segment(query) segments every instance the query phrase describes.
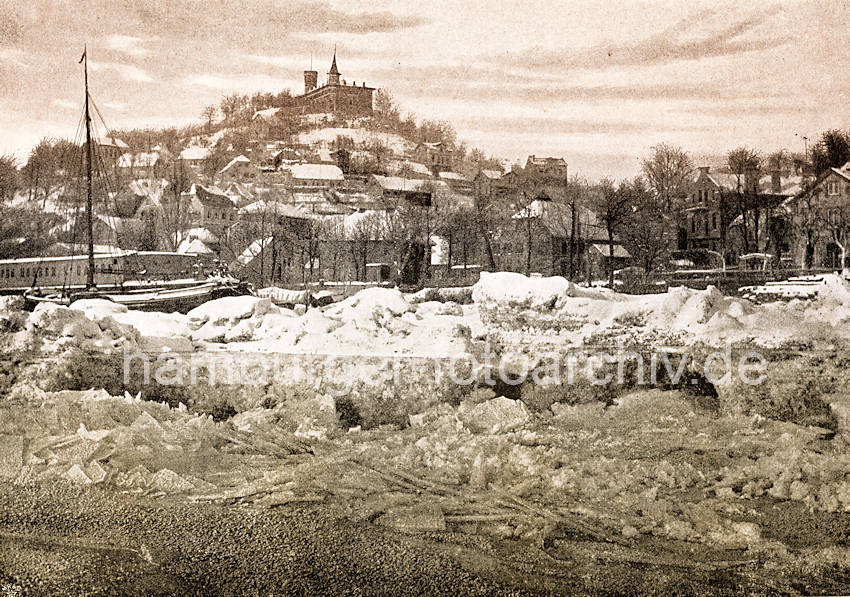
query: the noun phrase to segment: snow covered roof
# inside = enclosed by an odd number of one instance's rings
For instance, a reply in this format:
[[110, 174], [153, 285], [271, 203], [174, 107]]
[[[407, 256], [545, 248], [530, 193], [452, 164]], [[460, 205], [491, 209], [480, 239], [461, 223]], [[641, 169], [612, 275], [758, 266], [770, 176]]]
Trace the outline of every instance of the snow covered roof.
[[[618, 244], [614, 244], [613, 249], [613, 258], [627, 258], [631, 257], [630, 253], [625, 248]], [[611, 248], [608, 244], [594, 243], [591, 246], [605, 257], [611, 257]]]
[[457, 173], [449, 171], [444, 171], [439, 173], [439, 177], [442, 179], [456, 181], [468, 181], [465, 177]]
[[831, 168], [831, 171], [837, 174], [847, 180], [850, 180], [850, 161], [841, 168]]
[[129, 149], [129, 145], [120, 139], [116, 137], [112, 136], [105, 136], [99, 143], [99, 145], [104, 146], [111, 146], [116, 147], [123, 150]]
[[355, 239], [382, 240], [389, 238], [393, 227], [399, 217], [398, 212], [381, 210], [367, 210], [346, 215], [342, 219], [342, 230], [345, 238], [349, 240]]
[[480, 174], [485, 177], [492, 180], [499, 180], [502, 176], [502, 172], [495, 170], [491, 170], [481, 169]]
[[290, 167], [290, 172], [293, 179], [298, 180], [315, 180], [338, 181], [344, 180], [344, 176], [340, 168], [336, 165], [322, 164], [296, 164]]
[[427, 181], [420, 179], [412, 179], [395, 176], [391, 176], [373, 175], [373, 179], [383, 190], [409, 192], [430, 192], [431, 188]]
[[177, 248], [177, 253], [186, 254], [214, 254], [215, 252], [203, 241], [197, 238], [193, 239], [187, 238], [180, 242]]
[[409, 161], [404, 161], [401, 165], [402, 168], [408, 169], [412, 172], [422, 175], [427, 176], [431, 176], [431, 172], [429, 168], [425, 165], [417, 162]]
[[217, 187], [210, 185], [205, 185], [195, 184], [193, 187], [199, 201], [203, 204], [214, 207], [233, 208], [234, 204], [233, 200]]
[[309, 219], [308, 214], [303, 211], [299, 206], [275, 201], [268, 201], [260, 200], [247, 205], [239, 210], [240, 215], [260, 214], [264, 213], [281, 217], [285, 217], [301, 219]]
[[255, 112], [252, 118], [253, 119], [261, 118], [266, 119], [273, 117], [279, 112], [281, 108], [266, 108], [268, 109], [260, 110]]
[[326, 146], [320, 147], [318, 152], [319, 154], [319, 159], [321, 163], [335, 164], [336, 162], [333, 157], [330, 151]]
[[236, 258], [236, 262], [241, 265], [246, 266], [255, 258], [261, 254], [265, 247], [269, 245], [273, 240], [274, 236], [269, 236], [269, 237], [258, 239], [253, 242]]
[[119, 159], [118, 164], [119, 168], [148, 167], [153, 167], [158, 163], [160, 156], [158, 152], [141, 152], [137, 154], [127, 153], [122, 154]]
[[225, 166], [217, 173], [221, 174], [228, 171], [232, 168], [239, 164], [250, 164], [251, 160], [243, 155], [239, 155], [234, 158]]
[[190, 161], [206, 159], [210, 153], [210, 149], [203, 147], [186, 147], [179, 155], [180, 159]]
[[186, 230], [179, 234], [180, 241], [189, 240], [199, 240], [205, 243], [219, 243], [219, 238], [207, 228], [203, 227], [194, 227]]

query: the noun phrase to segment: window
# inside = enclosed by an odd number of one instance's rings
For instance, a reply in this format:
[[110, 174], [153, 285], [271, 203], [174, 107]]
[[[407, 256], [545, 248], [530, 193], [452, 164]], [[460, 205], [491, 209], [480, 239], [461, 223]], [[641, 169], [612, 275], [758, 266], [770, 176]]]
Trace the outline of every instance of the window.
[[839, 193], [839, 186], [837, 182], [828, 182], [827, 187], [827, 194], [831, 196], [834, 195], [838, 195]]
[[718, 214], [714, 213], [712, 215], [712, 229], [717, 229], [717, 215]]
[[696, 223], [695, 219], [692, 219], [691, 222], [691, 232], [694, 233], [696, 229]]

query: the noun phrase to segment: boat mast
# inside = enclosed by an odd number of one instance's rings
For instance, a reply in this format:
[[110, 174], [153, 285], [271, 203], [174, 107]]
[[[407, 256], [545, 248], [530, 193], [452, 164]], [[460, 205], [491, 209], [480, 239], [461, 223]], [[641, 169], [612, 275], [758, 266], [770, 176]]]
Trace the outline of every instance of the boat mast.
[[94, 278], [95, 263], [94, 258], [92, 199], [92, 156], [91, 121], [89, 107], [89, 96], [87, 70], [87, 53], [85, 49], [81, 60], [84, 64], [85, 92], [85, 115], [86, 137], [86, 174], [87, 190], [86, 213], [86, 224], [88, 235], [88, 264], [86, 284], [86, 289], [91, 289], [95, 287]]

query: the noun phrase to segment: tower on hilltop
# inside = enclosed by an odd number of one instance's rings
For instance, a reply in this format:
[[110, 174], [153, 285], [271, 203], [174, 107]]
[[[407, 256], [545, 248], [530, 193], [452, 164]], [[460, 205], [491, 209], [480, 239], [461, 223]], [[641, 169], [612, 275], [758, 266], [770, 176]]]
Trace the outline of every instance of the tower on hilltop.
[[310, 69], [304, 71], [304, 94], [293, 98], [293, 108], [297, 113], [306, 114], [327, 113], [349, 118], [356, 117], [371, 116], [373, 112], [373, 96], [374, 88], [366, 86], [365, 82], [359, 84], [347, 84], [342, 81], [336, 59], [336, 50], [334, 50], [332, 62], [328, 72], [326, 84], [319, 86], [318, 82], [317, 71], [312, 69], [312, 59]]
[[317, 71], [313, 70], [304, 70], [304, 86], [305, 84], [304, 92], [305, 94], [310, 92], [316, 89], [318, 85], [318, 75]]
[[337, 66], [336, 59], [336, 49], [334, 53], [331, 67], [328, 73], [328, 77], [327, 82], [328, 85], [340, 85], [340, 74]]

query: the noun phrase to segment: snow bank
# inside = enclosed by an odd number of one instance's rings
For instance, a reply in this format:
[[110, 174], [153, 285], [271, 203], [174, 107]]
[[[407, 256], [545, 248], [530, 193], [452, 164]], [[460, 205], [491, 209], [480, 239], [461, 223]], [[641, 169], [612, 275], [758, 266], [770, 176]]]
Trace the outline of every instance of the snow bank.
[[250, 317], [254, 315], [260, 316], [271, 311], [272, 307], [270, 299], [251, 296], [234, 296], [221, 298], [207, 302], [188, 312], [187, 316], [191, 325], [199, 326], [209, 322], [218, 325]]
[[627, 295], [600, 289], [587, 289], [576, 287], [564, 278], [530, 278], [514, 273], [484, 274], [472, 293], [482, 321], [489, 330], [515, 330], [533, 335], [555, 331], [567, 332], [557, 341], [568, 344], [574, 344], [624, 341], [628, 343], [671, 343], [675, 344], [700, 342], [716, 345], [729, 341], [748, 341], [767, 346], [780, 346], [789, 342], [831, 342], [839, 338], [850, 339], [850, 329], [845, 325], [850, 319], [850, 291], [847, 284], [837, 276], [826, 276], [816, 300], [804, 303], [797, 301], [759, 305], [746, 299], [725, 296], [713, 286], [703, 290], [675, 287], [663, 294], [643, 295]]

